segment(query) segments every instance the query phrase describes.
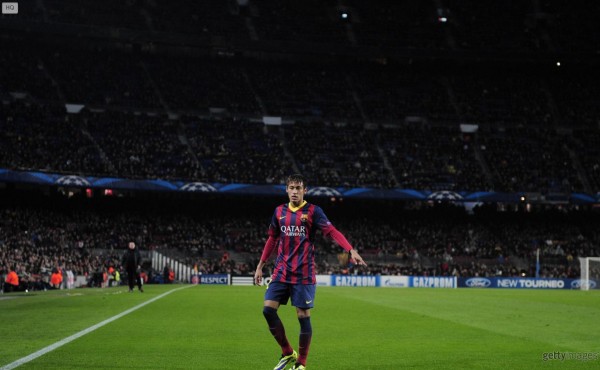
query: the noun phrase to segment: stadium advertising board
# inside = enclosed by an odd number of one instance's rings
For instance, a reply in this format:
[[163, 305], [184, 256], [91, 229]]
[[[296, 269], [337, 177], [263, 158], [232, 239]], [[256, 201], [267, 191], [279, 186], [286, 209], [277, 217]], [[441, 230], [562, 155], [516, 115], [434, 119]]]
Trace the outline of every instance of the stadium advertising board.
[[231, 285], [238, 286], [242, 285], [245, 286], [250, 286], [254, 285], [254, 280], [253, 276], [232, 276], [231, 279]]
[[[320, 286], [330, 286], [331, 276], [329, 275], [316, 275], [316, 284]], [[272, 278], [271, 276], [267, 276], [262, 279], [261, 285], [263, 286], [267, 286], [272, 282]]]
[[205, 275], [201, 275], [200, 280], [202, 285], [203, 284], [227, 285], [231, 284], [230, 283], [230, 275], [228, 274], [207, 274]]
[[415, 287], [438, 288], [457, 288], [457, 277], [432, 276], [434, 277], [426, 276], [409, 276], [409, 287]]
[[447, 288], [457, 288], [457, 282], [456, 277], [424, 277], [402, 276], [391, 276], [387, 275], [381, 276], [343, 275], [321, 275], [320, 281], [317, 277], [317, 284], [322, 285], [327, 285], [327, 278], [332, 286], [344, 286], [367, 287], [391, 287], [395, 288], [418, 287]]
[[407, 276], [381, 276], [380, 281], [380, 286], [383, 287], [387, 287], [404, 288], [409, 287], [409, 277]]
[[316, 275], [316, 282], [317, 286], [331, 286], [331, 276], [329, 275]]
[[[317, 286], [342, 286], [365, 287], [418, 288], [499, 288], [530, 289], [581, 289], [582, 279], [519, 278], [489, 277], [455, 277], [433, 276], [387, 276], [339, 275], [316, 275]], [[207, 275], [193, 275], [191, 279], [192, 285], [198, 281], [202, 284], [235, 285], [253, 285], [253, 276], [240, 276], [232, 277], [227, 274], [209, 274]], [[589, 280], [589, 289], [599, 289], [600, 287], [596, 280]], [[266, 276], [263, 280], [262, 285], [267, 285], [272, 278]]]
[[[462, 277], [458, 279], [458, 287], [477, 288], [503, 288], [526, 289], [581, 289], [582, 279], [544, 278], [519, 278], [489, 277]], [[598, 283], [594, 280], [590, 280], [590, 289], [597, 289]]]
[[359, 286], [380, 287], [380, 276], [372, 276], [350, 275], [331, 275], [331, 286]]

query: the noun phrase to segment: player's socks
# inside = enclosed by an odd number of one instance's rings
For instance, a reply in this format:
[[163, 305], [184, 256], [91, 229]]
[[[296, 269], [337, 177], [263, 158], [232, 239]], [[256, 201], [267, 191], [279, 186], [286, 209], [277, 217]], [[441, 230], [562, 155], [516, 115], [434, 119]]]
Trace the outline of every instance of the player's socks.
[[277, 342], [281, 347], [283, 356], [286, 356], [292, 354], [293, 350], [288, 341], [286, 336], [284, 327], [277, 313], [277, 310], [271, 307], [266, 307], [266, 305], [263, 309], [263, 313], [266, 319], [271, 333]]
[[297, 363], [306, 366], [306, 360], [308, 355], [310, 344], [312, 336], [312, 328], [311, 324], [310, 317], [305, 317], [303, 318], [299, 318], [300, 328], [299, 343], [299, 347], [298, 351], [299, 355]]

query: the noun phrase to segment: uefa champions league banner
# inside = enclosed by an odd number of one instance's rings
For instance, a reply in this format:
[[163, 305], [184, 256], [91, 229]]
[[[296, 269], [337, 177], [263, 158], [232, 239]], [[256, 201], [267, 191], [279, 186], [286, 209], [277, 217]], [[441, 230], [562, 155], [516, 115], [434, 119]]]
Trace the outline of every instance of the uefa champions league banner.
[[[555, 278], [519, 278], [489, 277], [462, 277], [458, 279], [458, 287], [477, 288], [502, 288], [525, 289], [581, 289], [582, 279]], [[594, 280], [589, 280], [589, 289], [598, 289], [598, 282]]]
[[[58, 174], [49, 172], [29, 171], [21, 171], [0, 168], [0, 182], [27, 183], [73, 188], [83, 188], [98, 189], [166, 191], [200, 193], [219, 193], [257, 195], [280, 195], [285, 192], [285, 185], [281, 184], [264, 185], [233, 183], [217, 183], [172, 181], [159, 179], [146, 179], [142, 180]], [[475, 192], [443, 190], [438, 191], [403, 189], [354, 188], [336, 187], [325, 187], [317, 185], [309, 188], [307, 195], [314, 197], [340, 197], [370, 199], [393, 199], [465, 202], [496, 202], [519, 203], [523, 194], [482, 191]], [[600, 203], [600, 193], [594, 195], [579, 193], [573, 193], [563, 199], [556, 199], [578, 204], [583, 203]]]

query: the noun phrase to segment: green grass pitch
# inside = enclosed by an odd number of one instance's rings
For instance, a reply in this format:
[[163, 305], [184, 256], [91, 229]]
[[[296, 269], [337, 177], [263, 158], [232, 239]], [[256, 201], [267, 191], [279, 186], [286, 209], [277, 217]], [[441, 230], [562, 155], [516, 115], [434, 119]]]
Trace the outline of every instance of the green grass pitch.
[[[600, 292], [492, 289], [423, 289], [319, 287], [312, 313], [313, 337], [307, 369], [595, 369], [600, 368]], [[279, 348], [269, 332], [262, 314], [263, 287], [205, 286], [192, 286], [173, 292], [17, 368], [26, 369], [272, 369], [279, 357]], [[0, 323], [2, 342], [0, 349], [0, 368], [173, 289], [184, 286], [147, 285], [144, 293], [127, 293], [127, 288], [83, 289], [0, 295]], [[283, 306], [279, 311], [292, 345], [297, 348], [299, 326], [292, 306]], [[581, 357], [562, 360], [544, 360], [544, 353], [568, 353]], [[582, 360], [583, 353], [592, 353], [592, 359]]]

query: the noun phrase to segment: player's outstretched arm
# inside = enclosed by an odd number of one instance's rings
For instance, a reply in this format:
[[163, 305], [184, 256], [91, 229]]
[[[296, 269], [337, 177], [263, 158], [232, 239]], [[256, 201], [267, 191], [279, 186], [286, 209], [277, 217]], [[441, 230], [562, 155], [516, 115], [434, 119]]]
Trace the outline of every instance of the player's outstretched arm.
[[346, 251], [350, 252], [350, 257], [354, 260], [356, 264], [366, 266], [366, 263], [358, 253], [351, 245], [342, 233], [335, 228], [331, 224], [324, 232], [339, 245]]
[[363, 266], [367, 266], [367, 264], [366, 263], [355, 249], [351, 249], [350, 252], [350, 258], [354, 260], [355, 264], [361, 265]]

